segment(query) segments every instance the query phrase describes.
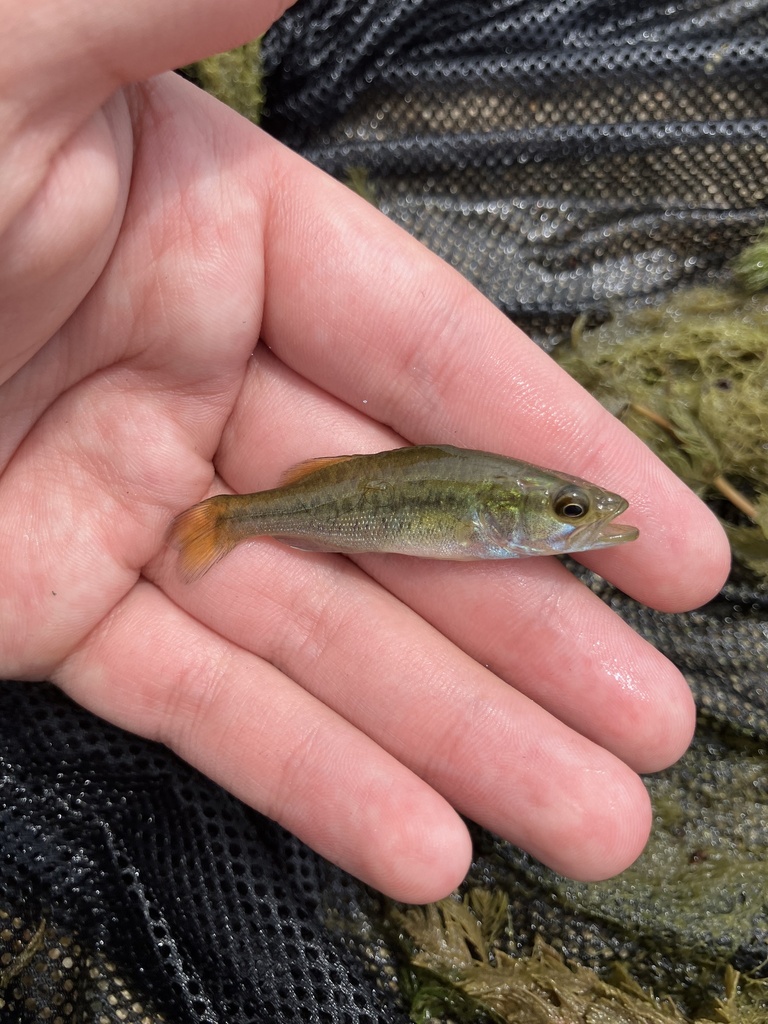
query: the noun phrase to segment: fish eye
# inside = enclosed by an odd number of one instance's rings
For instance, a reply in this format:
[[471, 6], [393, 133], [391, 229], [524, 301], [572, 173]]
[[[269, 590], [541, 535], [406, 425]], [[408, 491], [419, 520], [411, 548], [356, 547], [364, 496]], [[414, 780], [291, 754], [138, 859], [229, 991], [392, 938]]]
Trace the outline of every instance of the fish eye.
[[590, 508], [590, 498], [583, 489], [573, 486], [569, 486], [560, 490], [553, 498], [553, 509], [558, 516], [565, 519], [576, 520], [583, 518], [588, 512]]

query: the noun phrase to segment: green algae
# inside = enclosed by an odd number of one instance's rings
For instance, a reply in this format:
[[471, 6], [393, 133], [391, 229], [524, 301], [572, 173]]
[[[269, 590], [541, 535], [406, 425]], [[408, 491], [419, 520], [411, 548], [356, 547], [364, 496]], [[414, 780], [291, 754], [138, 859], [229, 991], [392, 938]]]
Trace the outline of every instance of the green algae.
[[747, 293], [753, 293], [763, 290], [768, 290], [768, 230], [761, 233], [753, 244], [745, 249], [733, 262], [732, 269], [734, 278], [738, 286]]
[[586, 316], [579, 317], [572, 329], [571, 343], [554, 352], [558, 362], [650, 446], [668, 466], [701, 496], [714, 502], [730, 538], [734, 556], [758, 574], [768, 575], [768, 300], [768, 230], [735, 261], [730, 282], [721, 286], [703, 286], [674, 292], [663, 302], [649, 307], [616, 309], [608, 322], [589, 328]]
[[264, 101], [263, 71], [261, 55], [261, 39], [259, 38], [233, 50], [208, 57], [185, 69], [205, 90], [256, 124], [260, 122]]
[[587, 967], [567, 960], [537, 935], [530, 955], [512, 955], [507, 951], [509, 926], [507, 898], [503, 892], [470, 887], [462, 896], [455, 895], [430, 906], [391, 911], [391, 921], [398, 927], [398, 942], [407, 959], [400, 978], [401, 990], [407, 997], [414, 1024], [432, 1021], [459, 1021], [469, 1024], [696, 1024], [764, 1024], [768, 1014], [768, 983], [743, 977], [730, 966], [724, 969], [719, 993], [712, 997], [704, 1015], [688, 1016], [670, 998], [661, 998], [636, 983], [625, 964], [617, 964], [604, 976]]
[[376, 190], [371, 180], [369, 172], [367, 168], [360, 166], [351, 166], [347, 171], [345, 176], [344, 183], [353, 191], [375, 207], [379, 206]]

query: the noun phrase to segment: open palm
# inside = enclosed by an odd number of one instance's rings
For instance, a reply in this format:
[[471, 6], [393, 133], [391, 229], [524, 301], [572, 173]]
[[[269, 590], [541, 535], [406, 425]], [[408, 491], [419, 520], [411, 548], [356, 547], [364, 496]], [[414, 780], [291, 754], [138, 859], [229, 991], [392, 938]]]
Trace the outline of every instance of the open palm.
[[[593, 879], [622, 869], [638, 854], [650, 827], [647, 799], [637, 772], [665, 766], [685, 748], [694, 719], [689, 694], [678, 672], [551, 558], [491, 564], [447, 564], [371, 555], [355, 559], [293, 551], [267, 539], [242, 546], [197, 583], [185, 586], [164, 540], [172, 515], [213, 492], [271, 487], [290, 464], [309, 457], [439, 441], [494, 450], [589, 478], [629, 498], [640, 541], [583, 559], [634, 596], [667, 610], [693, 606], [715, 593], [727, 568], [727, 547], [712, 516], [671, 474], [464, 281], [355, 196], [208, 97], [170, 74], [114, 92], [115, 86], [228, 45], [266, 28], [278, 4], [175, 2], [68, 6], [66, 32], [50, 30], [63, 59], [39, 58], [28, 34], [29, 8], [7, 1], [16, 103], [3, 107], [0, 229], [0, 668], [5, 677], [53, 680], [81, 703], [126, 728], [165, 742], [206, 773], [360, 877], [399, 898], [422, 901], [444, 895], [462, 878], [471, 853], [461, 813], [510, 838], [564, 873]], [[69, 58], [87, 37], [75, 80]]]

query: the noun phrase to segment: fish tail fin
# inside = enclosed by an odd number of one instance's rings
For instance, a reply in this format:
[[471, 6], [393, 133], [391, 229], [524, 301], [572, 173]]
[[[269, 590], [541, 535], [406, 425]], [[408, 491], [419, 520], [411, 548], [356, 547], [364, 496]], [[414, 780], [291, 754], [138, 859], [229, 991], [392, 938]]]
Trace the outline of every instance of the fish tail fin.
[[181, 573], [186, 582], [191, 582], [201, 577], [236, 545], [240, 539], [220, 499], [228, 496], [214, 496], [189, 508], [174, 519], [169, 530], [168, 541], [180, 551], [179, 565]]

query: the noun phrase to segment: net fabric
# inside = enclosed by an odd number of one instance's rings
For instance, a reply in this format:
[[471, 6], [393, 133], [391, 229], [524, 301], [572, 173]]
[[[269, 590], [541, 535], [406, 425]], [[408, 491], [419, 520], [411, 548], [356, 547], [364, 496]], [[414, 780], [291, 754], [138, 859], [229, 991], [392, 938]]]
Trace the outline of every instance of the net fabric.
[[546, 4], [501, 0], [476, 4], [417, 2], [388, 5], [385, 18], [374, 4], [304, 3], [285, 17], [264, 43], [264, 65], [268, 86], [265, 126], [339, 178], [358, 166], [368, 171], [381, 209], [453, 265], [542, 342], [583, 310], [619, 297], [655, 294], [679, 281], [716, 269], [752, 235], [766, 201], [768, 8], [765, 3], [710, 3], [645, 4], [574, 0]]
[[[363, 167], [381, 209], [459, 269], [546, 347], [565, 336], [575, 315], [617, 300], [651, 298], [683, 281], [713, 277], [764, 221], [768, 194], [768, 83], [766, 79], [768, 1], [649, 3], [578, 0], [391, 0], [299, 0], [263, 41], [267, 129], [338, 177]], [[2, 826], [0, 929], [0, 1020], [367, 1023], [408, 1019], [391, 992], [392, 963], [386, 941], [376, 938], [376, 908], [361, 887], [160, 748], [100, 723], [49, 687], [0, 684], [0, 822]], [[659, 805], [683, 808], [649, 852], [645, 873], [594, 891], [568, 885], [508, 846], [478, 832], [473, 879], [487, 886], [503, 880], [513, 894], [513, 946], [537, 930], [583, 961], [597, 966], [629, 955], [646, 979], [669, 991], [691, 977], [690, 948], [758, 968], [768, 951], [763, 904], [725, 926], [705, 898], [655, 935], [647, 915], [664, 918], [665, 894], [648, 888], [648, 874], [667, 881], [671, 864], [685, 878], [687, 865], [721, 863], [710, 848], [743, 857], [744, 872], [757, 879], [765, 858], [768, 620], [765, 593], [749, 575], [734, 576], [717, 602], [686, 617], [663, 616], [637, 605], [587, 574], [584, 580], [684, 669], [702, 710], [700, 740], [680, 766], [650, 784]]]
[[0, 826], [2, 845], [0, 928], [0, 1021], [29, 1024], [41, 1021], [153, 1024], [160, 1022], [350, 1022], [372, 1024], [381, 1019], [399, 1020], [385, 994], [371, 987], [359, 958], [326, 928], [323, 895], [331, 885], [340, 893], [351, 882], [287, 833], [244, 806], [159, 745], [145, 742], [95, 719], [51, 687], [7, 682], [0, 684]]

